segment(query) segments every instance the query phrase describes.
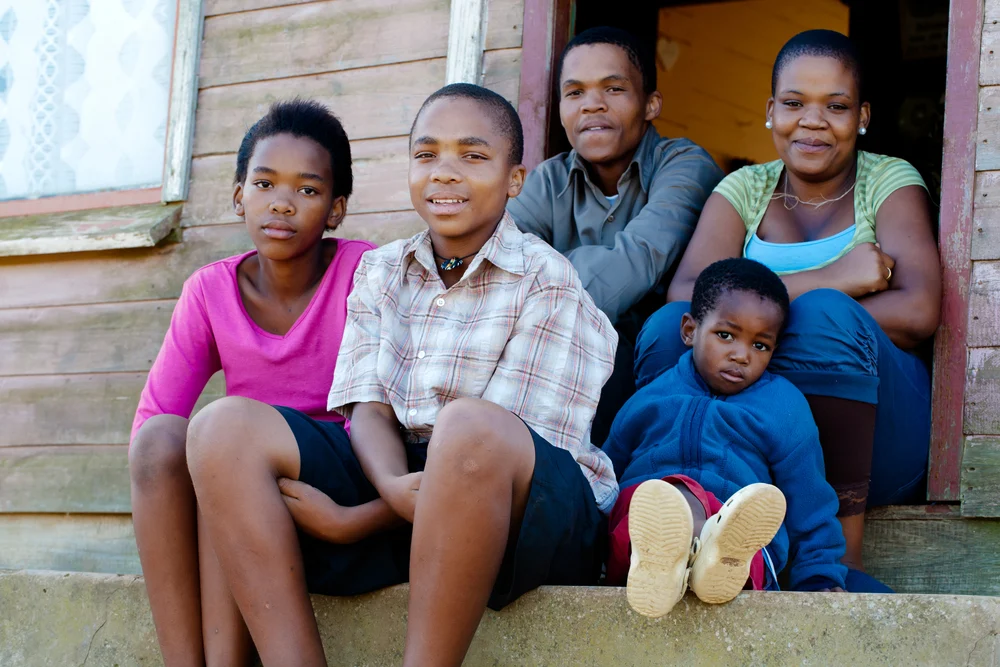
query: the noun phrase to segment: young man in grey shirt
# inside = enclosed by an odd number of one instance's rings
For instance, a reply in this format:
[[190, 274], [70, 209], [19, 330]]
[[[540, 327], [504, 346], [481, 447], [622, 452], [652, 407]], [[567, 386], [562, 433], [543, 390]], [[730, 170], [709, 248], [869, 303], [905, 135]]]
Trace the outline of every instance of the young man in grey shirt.
[[702, 206], [723, 175], [708, 153], [689, 140], [662, 138], [651, 124], [661, 111], [662, 97], [656, 89], [656, 62], [632, 35], [618, 29], [602, 27], [585, 31], [571, 41], [562, 54], [558, 72], [561, 121], [573, 150], [546, 160], [529, 174], [521, 194], [508, 202], [508, 210], [521, 230], [536, 234], [566, 256], [576, 268], [586, 289], [620, 332], [614, 374], [604, 388], [591, 436], [597, 445], [602, 444], [616, 412], [634, 391], [633, 360], [635, 338], [645, 319], [665, 302], [665, 286], [691, 237]]

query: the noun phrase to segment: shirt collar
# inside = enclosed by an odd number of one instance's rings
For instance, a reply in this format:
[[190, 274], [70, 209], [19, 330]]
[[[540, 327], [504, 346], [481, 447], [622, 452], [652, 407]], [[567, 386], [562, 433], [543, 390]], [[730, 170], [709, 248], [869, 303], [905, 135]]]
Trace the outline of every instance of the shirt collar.
[[[650, 124], [639, 144], [626, 172], [627, 173], [634, 169], [639, 173], [640, 186], [644, 192], [648, 192], [655, 166], [653, 159], [653, 153], [661, 138], [654, 126]], [[576, 177], [584, 178], [586, 182], [591, 182], [586, 167], [586, 161], [573, 149], [570, 154], [571, 163], [569, 177], [566, 184], [557, 196], [562, 196]]]
[[[469, 260], [468, 267], [460, 282], [464, 281], [476, 273], [480, 265], [486, 261], [501, 269], [520, 276], [526, 275], [525, 262], [523, 251], [524, 236], [517, 228], [510, 214], [505, 211], [495, 231], [476, 255]], [[429, 231], [425, 230], [411, 239], [403, 248], [404, 265], [410, 260], [415, 260], [429, 272], [437, 276], [438, 270], [437, 263], [434, 256]]]

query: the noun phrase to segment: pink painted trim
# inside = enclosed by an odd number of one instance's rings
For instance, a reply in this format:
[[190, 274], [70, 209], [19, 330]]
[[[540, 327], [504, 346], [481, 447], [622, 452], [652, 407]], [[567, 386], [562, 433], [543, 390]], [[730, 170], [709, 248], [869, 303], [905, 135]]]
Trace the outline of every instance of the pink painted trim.
[[525, 149], [523, 162], [528, 169], [532, 169], [545, 159], [548, 141], [555, 63], [568, 38], [570, 0], [525, 0], [524, 9], [518, 112], [523, 125]]
[[18, 200], [0, 201], [0, 218], [18, 216], [55, 213], [104, 208], [159, 203], [161, 199], [161, 187], [152, 188], [116, 191], [109, 191]]
[[960, 475], [964, 439], [963, 428], [964, 394], [967, 366], [967, 339], [968, 293], [971, 269], [971, 249], [977, 120], [978, 111], [980, 50], [984, 19], [984, 0], [952, 0], [950, 11], [940, 218], [940, 247], [943, 275], [942, 322], [935, 339], [932, 405], [932, 438], [929, 467], [928, 496], [930, 500], [956, 501], [960, 499]]

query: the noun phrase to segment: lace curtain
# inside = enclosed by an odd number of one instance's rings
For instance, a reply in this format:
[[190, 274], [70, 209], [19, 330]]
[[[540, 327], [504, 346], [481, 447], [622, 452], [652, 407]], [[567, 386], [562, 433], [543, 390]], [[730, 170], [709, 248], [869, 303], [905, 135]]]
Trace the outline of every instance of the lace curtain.
[[161, 183], [172, 60], [176, 0], [0, 0], [0, 199], [15, 199], [106, 190], [157, 186]]

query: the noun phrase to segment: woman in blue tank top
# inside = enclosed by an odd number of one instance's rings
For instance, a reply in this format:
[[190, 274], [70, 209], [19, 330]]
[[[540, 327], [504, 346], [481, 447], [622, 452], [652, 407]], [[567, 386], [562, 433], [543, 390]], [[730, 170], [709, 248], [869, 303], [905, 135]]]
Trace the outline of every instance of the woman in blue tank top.
[[781, 49], [775, 62], [765, 121], [781, 160], [740, 169], [722, 181], [706, 203], [694, 235], [668, 291], [668, 304], [647, 321], [636, 345], [636, 379], [640, 387], [674, 365], [684, 350], [678, 327], [700, 270], [720, 259], [743, 256], [759, 261], [781, 275], [793, 300], [789, 322], [769, 368], [790, 380], [806, 395], [819, 428], [828, 478], [840, 498], [839, 516], [848, 543], [844, 563], [852, 569], [848, 590], [888, 590], [862, 571], [863, 516], [867, 506], [923, 501], [930, 432], [930, 380], [926, 364], [911, 351], [934, 334], [940, 315], [941, 272], [926, 187], [916, 170], [903, 160], [856, 150], [857, 137], [867, 133], [871, 110], [861, 96], [861, 74], [856, 53], [848, 38], [836, 32], [816, 30], [798, 34]]

